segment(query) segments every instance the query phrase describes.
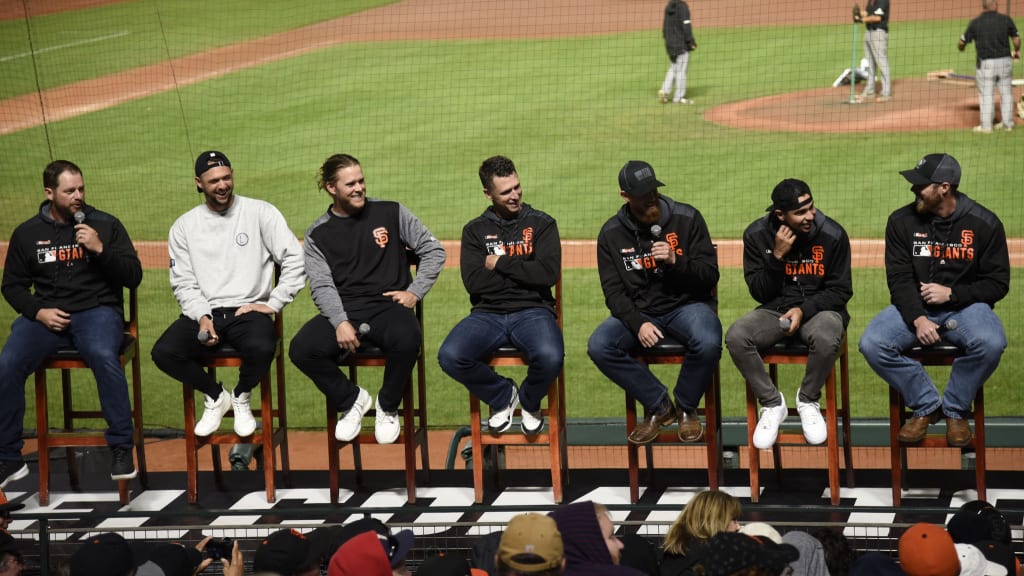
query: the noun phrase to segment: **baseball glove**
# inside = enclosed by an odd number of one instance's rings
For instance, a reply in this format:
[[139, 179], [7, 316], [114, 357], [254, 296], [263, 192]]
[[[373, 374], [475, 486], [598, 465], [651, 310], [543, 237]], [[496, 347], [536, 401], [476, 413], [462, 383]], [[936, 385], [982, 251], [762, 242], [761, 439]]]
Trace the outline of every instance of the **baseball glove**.
[[859, 4], [855, 3], [852, 8], [853, 20], [854, 23], [858, 23], [862, 22], [861, 14], [861, 10]]

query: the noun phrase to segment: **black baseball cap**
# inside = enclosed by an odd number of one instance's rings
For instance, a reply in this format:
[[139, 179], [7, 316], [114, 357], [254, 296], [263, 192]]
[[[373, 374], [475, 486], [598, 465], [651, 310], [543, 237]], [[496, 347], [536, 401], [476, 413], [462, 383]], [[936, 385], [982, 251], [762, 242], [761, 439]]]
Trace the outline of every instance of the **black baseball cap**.
[[665, 185], [657, 179], [653, 167], [648, 163], [643, 161], [631, 160], [625, 164], [619, 173], [618, 179], [620, 189], [635, 197], [641, 197]]
[[231, 167], [231, 163], [224, 153], [218, 151], [210, 150], [202, 153], [197, 157], [195, 164], [195, 176], [198, 177], [210, 169], [218, 166]]
[[[807, 183], [799, 179], [787, 178], [777, 184], [772, 193], [772, 204], [766, 208], [766, 211], [780, 210], [784, 212], [795, 210], [813, 201], [813, 196]], [[805, 195], [809, 196], [802, 204], [798, 199]]]
[[923, 185], [947, 182], [954, 186], [959, 185], [961, 174], [961, 169], [957, 160], [948, 154], [940, 153], [935, 153], [924, 156], [913, 169], [901, 171], [900, 174], [909, 182], [914, 185]]

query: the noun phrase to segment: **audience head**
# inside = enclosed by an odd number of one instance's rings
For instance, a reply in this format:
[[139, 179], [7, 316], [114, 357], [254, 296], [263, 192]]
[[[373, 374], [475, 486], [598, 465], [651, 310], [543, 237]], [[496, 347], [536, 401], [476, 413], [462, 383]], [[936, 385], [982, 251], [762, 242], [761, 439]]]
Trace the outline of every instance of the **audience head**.
[[4, 576], [18, 576], [24, 568], [24, 557], [17, 542], [10, 534], [5, 531], [0, 531], [0, 573]]
[[791, 531], [782, 536], [782, 542], [793, 546], [798, 550], [799, 558], [790, 564], [793, 576], [830, 576], [821, 542], [807, 532], [799, 531]]
[[308, 535], [293, 529], [282, 529], [271, 534], [261, 541], [256, 549], [252, 567], [254, 572], [261, 572], [292, 576], [315, 576], [319, 575], [326, 543], [320, 538], [314, 537], [312, 533]]
[[150, 547], [144, 558], [136, 558], [136, 562], [141, 562], [136, 571], [136, 576], [192, 576], [203, 560], [200, 552], [195, 548], [186, 547], [177, 543], [159, 543]]
[[131, 576], [135, 571], [135, 561], [132, 549], [123, 537], [115, 533], [103, 533], [91, 537], [82, 543], [73, 554], [70, 560], [70, 576]]
[[501, 537], [496, 558], [499, 574], [506, 576], [530, 575], [545, 576], [561, 574], [565, 566], [564, 547], [562, 536], [554, 519], [540, 514], [527, 513], [515, 516], [510, 520]]
[[909, 576], [957, 576], [960, 572], [960, 563], [953, 539], [943, 527], [929, 523], [917, 523], [906, 530], [899, 540], [898, 547], [900, 569]]
[[725, 492], [717, 491], [704, 491], [695, 495], [685, 506], [667, 532], [662, 548], [668, 553], [683, 555], [692, 542], [703, 543], [718, 533], [738, 530], [741, 506], [738, 500]]
[[1009, 523], [1000, 511], [987, 502], [980, 500], [975, 500], [966, 503], [951, 517], [947, 524], [947, 530], [955, 542], [972, 544], [983, 541], [995, 541], [1007, 545], [1011, 545], [1011, 533]]
[[857, 552], [849, 541], [840, 530], [820, 527], [809, 531], [822, 545], [826, 564], [827, 564], [830, 576], [848, 576], [852, 564], [857, 558]]

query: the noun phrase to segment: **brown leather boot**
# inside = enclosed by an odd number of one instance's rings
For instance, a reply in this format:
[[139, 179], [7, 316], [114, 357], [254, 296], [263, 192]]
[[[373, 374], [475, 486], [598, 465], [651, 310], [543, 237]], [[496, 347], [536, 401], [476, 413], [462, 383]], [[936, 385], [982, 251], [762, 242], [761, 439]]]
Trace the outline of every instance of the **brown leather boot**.
[[678, 424], [678, 436], [681, 441], [687, 443], [699, 442], [702, 438], [705, 431], [700, 421], [696, 411], [689, 411], [677, 410]]
[[666, 398], [653, 410], [649, 410], [645, 408], [643, 420], [638, 422], [633, 430], [628, 436], [628, 442], [635, 444], [646, 444], [654, 440], [659, 435], [660, 427], [671, 423], [675, 418], [675, 413], [671, 402]]
[[924, 439], [927, 434], [929, 424], [937, 423], [941, 416], [941, 409], [937, 409], [931, 413], [924, 416], [915, 416], [908, 419], [900, 429], [898, 433], [898, 438], [901, 443], [917, 443]]
[[947, 429], [946, 434], [947, 443], [953, 447], [965, 447], [971, 444], [972, 434], [968, 421], [964, 419], [946, 417], [946, 424]]

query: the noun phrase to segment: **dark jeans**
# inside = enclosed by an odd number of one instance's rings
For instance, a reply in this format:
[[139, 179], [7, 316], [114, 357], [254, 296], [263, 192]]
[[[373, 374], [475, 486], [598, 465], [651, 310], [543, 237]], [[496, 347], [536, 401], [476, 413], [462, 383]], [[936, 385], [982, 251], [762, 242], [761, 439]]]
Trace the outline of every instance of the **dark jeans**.
[[170, 325], [155, 344], [151, 354], [154, 362], [164, 373], [216, 400], [222, 387], [204, 368], [202, 360], [206, 353], [227, 344], [239, 353], [242, 359], [235, 395], [249, 392], [258, 385], [261, 378], [267, 373], [274, 358], [277, 340], [273, 318], [263, 313], [251, 312], [235, 317], [233, 309], [217, 309], [212, 315], [215, 329], [221, 342], [212, 349], [197, 340], [198, 322], [183, 316]]
[[132, 446], [133, 426], [127, 379], [118, 357], [123, 342], [124, 322], [122, 312], [114, 307], [100, 306], [71, 314], [71, 324], [65, 331], [58, 333], [52, 332], [39, 322], [20, 316], [14, 320], [9, 337], [0, 355], [0, 396], [4, 399], [0, 406], [0, 460], [15, 460], [21, 458], [23, 424], [25, 409], [25, 381], [48, 357], [61, 348], [76, 348], [92, 371], [96, 381], [102, 414], [108, 425], [105, 437], [109, 446]]
[[[695, 410], [711, 381], [722, 351], [722, 329], [720, 320], [708, 303], [690, 303], [659, 316], [646, 317], [666, 334], [686, 346], [687, 352], [676, 382], [673, 394], [677, 408], [688, 411]], [[647, 365], [633, 358], [629, 352], [640, 347], [638, 337], [618, 318], [610, 317], [597, 327], [588, 342], [588, 355], [603, 374], [622, 388], [649, 410], [653, 410], [667, 396], [667, 389], [651, 371]]]
[[[380, 405], [383, 410], [393, 412], [398, 410], [419, 354], [421, 337], [420, 327], [413, 310], [396, 303], [389, 303], [378, 307], [358, 318], [350, 317], [349, 321], [354, 327], [366, 322], [371, 327], [370, 332], [360, 338], [361, 342], [369, 342], [384, 351], [386, 362], [383, 377], [383, 383], [378, 395]], [[344, 412], [350, 410], [358, 395], [358, 389], [337, 365], [345, 353], [338, 346], [334, 329], [326, 317], [318, 315], [306, 323], [292, 339], [289, 350], [289, 357], [298, 369], [306, 375], [338, 410]]]
[[[771, 381], [759, 352], [786, 338], [786, 334], [779, 326], [780, 312], [764, 309], [756, 309], [737, 320], [726, 333], [725, 342], [735, 365], [762, 406], [769, 407], [779, 406], [781, 402], [780, 392]], [[821, 391], [838, 355], [844, 332], [843, 317], [836, 311], [822, 311], [803, 322], [794, 336], [808, 346], [808, 357], [803, 378], [798, 395], [801, 402], [816, 402], [820, 400]]]
[[524, 410], [536, 412], [549, 387], [561, 370], [564, 359], [564, 346], [562, 334], [552, 310], [538, 307], [505, 314], [481, 312], [473, 312], [452, 329], [439, 350], [438, 361], [444, 372], [460, 383], [495, 410], [506, 408], [511, 398], [510, 380], [498, 374], [486, 361], [494, 351], [503, 346], [512, 345], [525, 355], [528, 365], [527, 374], [520, 388], [519, 397]]

